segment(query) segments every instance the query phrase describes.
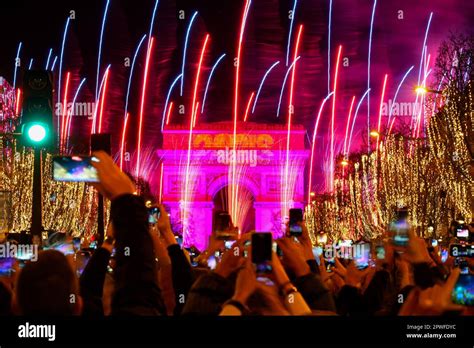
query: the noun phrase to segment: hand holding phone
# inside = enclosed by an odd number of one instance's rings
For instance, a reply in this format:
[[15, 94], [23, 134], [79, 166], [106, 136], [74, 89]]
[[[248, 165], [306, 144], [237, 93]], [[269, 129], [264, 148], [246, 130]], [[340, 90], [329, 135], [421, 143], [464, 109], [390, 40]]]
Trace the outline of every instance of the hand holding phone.
[[99, 182], [94, 185], [98, 190], [105, 197], [111, 200], [121, 195], [128, 194], [135, 194], [136, 190], [135, 186], [130, 178], [123, 172], [120, 169], [109, 155], [103, 151], [97, 151], [92, 154], [99, 160], [97, 161], [92, 161], [91, 164], [97, 171]]

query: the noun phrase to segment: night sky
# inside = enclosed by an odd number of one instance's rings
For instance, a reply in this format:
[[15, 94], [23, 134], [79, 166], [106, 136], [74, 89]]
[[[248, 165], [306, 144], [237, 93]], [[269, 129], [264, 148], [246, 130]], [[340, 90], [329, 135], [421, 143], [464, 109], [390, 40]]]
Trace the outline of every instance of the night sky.
[[[209, 48], [205, 56], [201, 87], [205, 86], [210, 69], [222, 52], [227, 55], [215, 73], [208, 97], [204, 114], [198, 116], [201, 121], [232, 120], [234, 73], [233, 58], [236, 54], [236, 46], [244, 0], [160, 0], [153, 35], [156, 39], [152, 58], [145, 121], [145, 145], [159, 146], [161, 120], [165, 99], [170, 83], [180, 72], [185, 30], [194, 10], [200, 11], [192, 30], [186, 59], [185, 90], [183, 98], [174, 92], [172, 99], [175, 104], [189, 105], [200, 48], [206, 33], [211, 35]], [[44, 67], [49, 48], [59, 55], [63, 28], [70, 10], [74, 10], [76, 19], [71, 21], [62, 71], [72, 71], [71, 88], [74, 92], [82, 76], [87, 78], [87, 86], [77, 101], [92, 101], [95, 88], [99, 36], [105, 0], [93, 1], [76, 0], [52, 1], [1, 0], [0, 21], [2, 28], [2, 42], [0, 54], [0, 75], [12, 81], [14, 61], [18, 44], [22, 40], [22, 66], [26, 67], [32, 57], [34, 68]], [[474, 16], [474, 2], [463, 0], [407, 0], [395, 1], [379, 0], [376, 9], [372, 48], [371, 97], [372, 125], [376, 122], [381, 86], [384, 74], [388, 74], [386, 100], [391, 99], [403, 75], [411, 65], [416, 65], [399, 94], [399, 101], [414, 101], [413, 89], [416, 84], [424, 34], [430, 12], [434, 12], [427, 43], [432, 67], [439, 43], [451, 32], [467, 32], [471, 30]], [[240, 108], [243, 112], [251, 92], [256, 90], [266, 69], [280, 59], [280, 64], [270, 73], [266, 81], [255, 112], [249, 120], [258, 122], [286, 122], [286, 94], [280, 118], [276, 118], [276, 110], [283, 78], [286, 72], [285, 62], [288, 32], [290, 24], [288, 13], [293, 5], [293, 0], [252, 0], [244, 41], [241, 69]], [[349, 66], [341, 67], [338, 85], [336, 129], [339, 136], [337, 147], [341, 147], [348, 109], [352, 96], [358, 100], [367, 88], [367, 57], [370, 22], [373, 0], [333, 0], [330, 66], [334, 67], [338, 44], [343, 44], [342, 57], [348, 57]], [[141, 35], [148, 32], [154, 0], [111, 0], [104, 40], [101, 73], [111, 63], [111, 89], [107, 100], [104, 129], [113, 134], [115, 145], [122, 127], [125, 92], [129, 71], [124, 65], [124, 58], [131, 57]], [[301, 58], [296, 67], [294, 123], [304, 123], [311, 135], [316, 113], [322, 98], [327, 95], [327, 49], [329, 0], [300, 0], [296, 9], [293, 33], [294, 40], [299, 24], [304, 25], [300, 50]], [[132, 130], [138, 113], [141, 82], [146, 50], [142, 50], [136, 68], [129, 110], [132, 116]], [[326, 151], [330, 107], [322, 119], [320, 156]], [[79, 138], [90, 131], [90, 121], [85, 118], [73, 120], [73, 129]], [[365, 103], [360, 110], [356, 128], [361, 131], [367, 124]], [[175, 123], [187, 121], [187, 117], [173, 112], [172, 119]], [[355, 134], [354, 151], [358, 148], [361, 136]], [[179, 10], [184, 10], [185, 20], [178, 19]], [[404, 19], [399, 18], [401, 10]]]

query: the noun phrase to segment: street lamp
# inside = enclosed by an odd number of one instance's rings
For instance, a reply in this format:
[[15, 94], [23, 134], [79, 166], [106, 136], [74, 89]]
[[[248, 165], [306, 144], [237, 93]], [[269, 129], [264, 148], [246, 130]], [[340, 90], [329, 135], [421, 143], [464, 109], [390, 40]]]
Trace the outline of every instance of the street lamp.
[[423, 95], [427, 93], [443, 94], [442, 93], [442, 91], [429, 89], [424, 86], [418, 86], [415, 88], [415, 92], [419, 95]]
[[374, 138], [378, 138], [379, 136], [379, 132], [377, 130], [374, 130], [370, 131], [370, 136]]

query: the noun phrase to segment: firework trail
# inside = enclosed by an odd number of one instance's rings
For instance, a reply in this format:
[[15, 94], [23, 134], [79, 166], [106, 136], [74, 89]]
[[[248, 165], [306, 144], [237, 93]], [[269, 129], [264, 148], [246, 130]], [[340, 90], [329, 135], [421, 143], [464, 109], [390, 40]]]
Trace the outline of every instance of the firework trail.
[[143, 120], [144, 110], [145, 104], [146, 90], [148, 79], [149, 66], [151, 57], [151, 55], [154, 39], [152, 36], [148, 49], [145, 66], [143, 75], [143, 79], [141, 99], [139, 117], [138, 137], [137, 142], [137, 159], [136, 163], [135, 172], [136, 177], [140, 176], [139, 175], [140, 167], [140, 155], [141, 151], [142, 133]]
[[[95, 103], [94, 107], [94, 111], [91, 129], [91, 133], [89, 134], [95, 134], [96, 132], [96, 124], [99, 105], [99, 103]], [[99, 95], [100, 97], [102, 92], [103, 94], [103, 89], [106, 75], [105, 72], [102, 78], [99, 90]], [[109, 64], [106, 69], [106, 72], [110, 69], [111, 65]]]
[[13, 85], [13, 89], [16, 89], [16, 82], [18, 66], [19, 66], [20, 53], [22, 46], [22, 42], [20, 42], [18, 46], [17, 52], [15, 60], [14, 75]]
[[288, 68], [283, 81], [278, 104], [276, 116], [279, 117], [281, 105], [282, 100], [285, 86], [286, 86], [286, 82], [289, 75], [296, 63], [301, 57], [299, 55], [292, 63]]
[[80, 91], [86, 80], [86, 78], [83, 78], [80, 83], [73, 98], [71, 108], [68, 113], [67, 122], [66, 120], [67, 135], [66, 139], [67, 137], [66, 152], [69, 147], [70, 132], [71, 128], [72, 118], [72, 113], [74, 109], [77, 97], [78, 97]]
[[346, 129], [343, 148], [343, 153], [344, 157], [347, 157], [347, 151], [346, 147], [347, 143], [349, 127], [350, 124], [352, 111], [355, 100], [355, 96], [353, 96], [351, 102], [350, 106], [347, 120], [346, 125]]
[[29, 70], [33, 69], [32, 68], [34, 59], [32, 58], [31, 57], [28, 69]]
[[352, 141], [352, 137], [359, 109], [364, 99], [368, 94], [370, 90], [370, 89], [371, 88], [367, 89], [359, 101], [355, 111], [351, 128], [350, 136], [349, 137], [349, 141], [347, 145], [347, 155], [348, 157], [349, 153]]
[[173, 106], [173, 102], [172, 101], [169, 105], [167, 116], [166, 121], [166, 125], [168, 125], [170, 120], [170, 116], [172, 111]]
[[58, 56], [55, 56], [55, 57], [51, 66], [51, 71], [54, 71], [55, 66], [58, 58]]
[[247, 120], [248, 115], [253, 98], [255, 94], [255, 92], [252, 92], [249, 98], [246, 109], [244, 118], [244, 122], [248, 121]]
[[330, 178], [329, 182], [331, 187], [329, 187], [331, 192], [334, 190], [334, 171], [335, 167], [334, 160], [334, 154], [335, 150], [334, 146], [335, 130], [335, 123], [336, 101], [336, 97], [337, 81], [338, 75], [339, 65], [342, 49], [342, 45], [340, 45], [338, 51], [336, 62], [334, 81], [333, 90], [334, 94], [332, 98], [332, 102], [331, 125], [331, 147], [330, 158], [330, 174], [329, 172]]
[[374, 20], [375, 16], [375, 12], [376, 8], [377, 0], [374, 0], [373, 8], [372, 10], [371, 21], [369, 37], [368, 54], [368, 63], [367, 86], [367, 90], [369, 91], [367, 97], [367, 133], [368, 149], [368, 153], [370, 153], [370, 77], [371, 57], [372, 37]]
[[201, 113], [205, 112], [204, 111], [206, 99], [211, 80], [215, 70], [221, 61], [226, 55], [226, 52], [219, 57], [215, 63], [212, 68], [206, 84], [204, 95], [202, 102]]
[[186, 55], [189, 38], [190, 33], [193, 23], [195, 19], [198, 14], [197, 10], [191, 18], [190, 23], [189, 21], [188, 27], [186, 33], [184, 45], [182, 61], [181, 72], [181, 79], [180, 92], [180, 96], [184, 95], [183, 94], [184, 78], [184, 71], [185, 67]]
[[98, 51], [97, 67], [96, 78], [95, 100], [96, 104], [98, 100], [99, 78], [100, 72], [101, 58], [103, 42], [104, 33], [106, 22], [107, 16], [110, 0], [107, 0], [103, 16], [100, 35]]
[[129, 117], [129, 113], [127, 112], [126, 116], [125, 114], [124, 124], [122, 129], [122, 133], [120, 151], [120, 165], [121, 171], [123, 168], [123, 164], [124, 150], [125, 138], [127, 130], [128, 123]]
[[124, 135], [126, 132], [126, 124], [128, 120], [129, 113], [128, 112], [129, 99], [131, 86], [133, 79], [134, 69], [137, 57], [139, 53], [141, 47], [146, 37], [146, 34], [144, 34], [139, 42], [137, 46], [133, 57], [129, 76], [126, 95], [124, 111], [124, 122], [122, 134], [122, 138], [120, 154], [120, 167], [122, 170], [123, 166], [123, 155], [124, 151], [123, 147], [124, 143]]
[[[70, 17], [68, 17], [66, 21], [66, 22], [63, 34], [59, 64], [58, 86], [58, 101], [57, 99], [58, 105], [61, 101], [61, 91], [62, 75], [62, 71], [64, 52], [65, 44], [67, 36], [70, 21]], [[57, 128], [58, 133], [59, 135], [60, 127], [60, 121], [59, 119], [60, 115], [58, 115], [58, 121]], [[56, 58], [51, 69], [52, 71], [56, 62]]]
[[[233, 145], [233, 150], [235, 154], [237, 144], [236, 142], [237, 124], [237, 120], [239, 116], [238, 112], [239, 94], [239, 77], [241, 62], [242, 45], [244, 36], [248, 13], [250, 9], [251, 4], [251, 0], [246, 0], [241, 21], [240, 30], [238, 41], [237, 58], [237, 63], [235, 77], [234, 105]], [[230, 207], [231, 211], [230, 213], [232, 217], [233, 221], [236, 221], [236, 214], [237, 204], [238, 190], [236, 186], [236, 160], [229, 164], [232, 168], [231, 173], [231, 201], [232, 203]]]
[[150, 62], [153, 43], [154, 39], [152, 36], [159, 0], [156, 0], [152, 13], [148, 37], [148, 41], [146, 61], [144, 72], [143, 80], [141, 101], [139, 117], [138, 137], [137, 144], [137, 158], [135, 172], [137, 178], [140, 170], [140, 158], [141, 150], [143, 118], [145, 102], [146, 90], [148, 79], [148, 75]]
[[182, 78], [182, 74], [179, 74], [173, 81], [168, 91], [163, 111], [162, 120], [161, 131], [163, 131], [164, 127], [165, 118], [165, 114], [167, 110], [170, 97], [173, 90], [178, 80], [179, 80]]
[[209, 34], [207, 34], [203, 43], [202, 47], [197, 71], [196, 72], [194, 91], [192, 103], [191, 108], [191, 114], [189, 128], [188, 148], [187, 155], [186, 169], [185, 173], [184, 194], [184, 204], [182, 212], [183, 220], [183, 240], [187, 239], [187, 231], [189, 223], [188, 218], [188, 202], [190, 194], [194, 191], [189, 191], [190, 187], [189, 185], [190, 175], [191, 154], [192, 142], [193, 130], [195, 123], [195, 115], [197, 115], [197, 109], [196, 100], [200, 74], [203, 60], [209, 38]]
[[261, 81], [257, 92], [252, 110], [252, 115], [255, 111], [255, 109], [257, 104], [258, 98], [262, 89], [264, 83], [268, 75], [274, 67], [280, 63], [280, 61], [277, 61], [266, 71]]
[[396, 102], [396, 101], [399, 91], [405, 80], [414, 67], [414, 65], [407, 70], [399, 84], [396, 90], [394, 97], [393, 102], [389, 110], [387, 125], [390, 125], [393, 108]]
[[288, 37], [287, 42], [286, 64], [287, 67], [289, 63], [290, 48], [291, 46], [291, 41], [293, 26], [294, 23], [295, 13], [298, 0], [294, 0], [292, 11], [291, 19], [290, 24]]
[[382, 112], [383, 108], [383, 104], [385, 93], [387, 80], [388, 78], [388, 74], [385, 74], [381, 96], [380, 102], [379, 113], [377, 128], [377, 131], [379, 135], [377, 136], [377, 140], [376, 151], [378, 152], [380, 136], [381, 126]]
[[197, 116], [197, 111], [195, 114], [194, 111], [196, 105], [198, 89], [199, 84], [202, 65], [203, 60], [205, 52], [209, 39], [209, 34], [206, 35], [206, 36], [203, 44], [200, 58], [197, 72], [196, 76], [194, 89], [192, 102], [191, 109], [193, 112], [192, 119], [193, 117], [193, 124], [195, 127]]
[[330, 58], [331, 50], [331, 35], [332, 13], [333, 1], [331, 0], [329, 2], [328, 28], [328, 46], [327, 65], [328, 65], [327, 72], [327, 92], [329, 95], [330, 91], [330, 85], [331, 79], [330, 81], [331, 61], [331, 56]]
[[105, 80], [104, 85], [102, 92], [100, 104], [99, 122], [98, 129], [98, 133], [101, 134], [102, 130], [103, 112], [105, 103], [105, 99], [107, 92], [107, 88], [110, 70], [108, 69], [107, 69], [104, 75]]
[[60, 142], [59, 147], [61, 152], [63, 149], [65, 133], [65, 122], [67, 119], [67, 99], [69, 86], [70, 78], [70, 72], [67, 72], [65, 86], [64, 97], [63, 101], [61, 117], [60, 122], [60, 127], [61, 131], [60, 136]]
[[46, 64], [45, 66], [45, 70], [48, 70], [48, 68], [50, 60], [52, 53], [52, 48], [50, 48], [47, 58]]
[[[285, 175], [285, 183], [286, 199], [284, 203], [288, 204], [293, 195], [293, 189], [290, 189], [289, 174], [289, 170], [290, 160], [289, 156], [290, 152], [290, 146], [291, 128], [292, 116], [294, 113], [293, 97], [294, 87], [295, 74], [296, 70], [296, 63], [292, 70], [292, 76], [291, 80], [289, 97], [288, 114], [287, 137], [286, 152]], [[297, 57], [302, 33], [303, 29], [303, 25], [300, 25], [297, 36], [293, 60], [295, 63]], [[290, 208], [287, 205], [285, 212]]]
[[334, 92], [331, 92], [325, 97], [321, 103], [316, 119], [314, 128], [313, 132], [313, 136], [311, 144], [311, 154], [309, 179], [308, 188], [308, 204], [310, 204], [310, 194], [312, 190], [312, 174], [313, 170], [314, 154], [315, 145], [316, 141], [316, 137], [320, 120], [322, 113], [323, 108], [328, 99], [332, 96]]

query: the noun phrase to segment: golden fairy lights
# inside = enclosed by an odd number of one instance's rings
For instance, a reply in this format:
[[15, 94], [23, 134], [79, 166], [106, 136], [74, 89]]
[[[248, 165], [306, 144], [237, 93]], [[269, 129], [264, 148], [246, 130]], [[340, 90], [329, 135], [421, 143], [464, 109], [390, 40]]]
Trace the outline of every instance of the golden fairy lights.
[[[386, 230], [393, 216], [394, 208], [398, 206], [408, 206], [410, 221], [420, 235], [427, 237], [431, 233], [438, 235], [445, 234], [451, 221], [461, 215], [468, 221], [472, 221], [474, 179], [472, 175], [473, 127], [473, 101], [472, 96], [473, 86], [471, 81], [466, 90], [459, 91], [455, 86], [448, 86], [444, 91], [445, 106], [430, 119], [426, 138], [413, 138], [395, 134], [386, 136], [378, 149], [369, 156], [363, 154], [344, 175], [344, 171], [338, 173], [333, 194], [316, 197], [311, 205], [306, 207], [306, 220], [314, 242], [315, 235], [321, 231], [327, 232], [333, 240], [350, 238], [355, 239], [361, 238], [370, 239], [375, 238]], [[433, 226], [433, 232], [429, 231], [428, 226]]]
[[[70, 232], [75, 236], [83, 235], [87, 237], [96, 233], [97, 223], [97, 204], [95, 190], [89, 185], [82, 183], [67, 183], [53, 181], [51, 173], [52, 159], [51, 155], [46, 155], [43, 162], [43, 225], [45, 229], [66, 232]], [[12, 231], [16, 232], [29, 229], [30, 225], [32, 201], [32, 185], [33, 151], [23, 149], [21, 152], [12, 152], [12, 155], [4, 159], [2, 169], [2, 189], [11, 193]]]

